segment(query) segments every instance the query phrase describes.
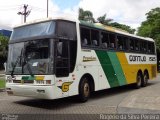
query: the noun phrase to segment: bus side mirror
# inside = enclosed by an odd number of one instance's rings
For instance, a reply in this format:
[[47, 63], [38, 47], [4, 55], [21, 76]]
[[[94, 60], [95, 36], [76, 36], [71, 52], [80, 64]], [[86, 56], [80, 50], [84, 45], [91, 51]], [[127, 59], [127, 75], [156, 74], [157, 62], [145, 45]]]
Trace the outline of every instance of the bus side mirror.
[[5, 73], [6, 71], [6, 63], [5, 61], [4, 65]]

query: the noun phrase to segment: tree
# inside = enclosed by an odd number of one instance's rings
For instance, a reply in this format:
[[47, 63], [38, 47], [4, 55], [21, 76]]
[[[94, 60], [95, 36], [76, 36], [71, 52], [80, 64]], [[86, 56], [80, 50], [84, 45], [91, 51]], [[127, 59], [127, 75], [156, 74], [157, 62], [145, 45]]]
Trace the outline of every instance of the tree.
[[147, 13], [146, 12], [147, 20], [143, 22], [142, 21], [140, 28], [139, 26], [138, 30], [137, 34], [144, 37], [149, 37], [153, 38], [156, 42], [157, 49], [160, 50], [160, 8], [159, 7], [152, 9], [152, 10]]
[[[134, 34], [135, 30], [136, 29], [133, 29], [129, 26], [115, 22], [111, 22], [114, 20], [112, 19], [106, 18], [106, 14], [103, 15], [97, 18], [97, 21], [102, 24], [105, 25], [111, 26], [117, 28], [124, 30], [132, 34]], [[95, 23], [96, 22], [94, 18], [93, 17], [93, 13], [90, 11], [86, 10], [86, 11], [81, 8], [79, 8], [79, 20], [82, 20], [87, 21], [93, 23]]]
[[104, 14], [104, 15], [97, 18], [97, 21], [102, 24], [106, 25], [110, 25], [110, 21], [111, 22], [114, 20], [112, 19], [106, 19], [106, 14]]
[[134, 33], [136, 30], [127, 25], [122, 24], [115, 22], [108, 24], [113, 27], [121, 29], [130, 33], [130, 34], [134, 34]]
[[3, 63], [7, 60], [7, 49], [9, 38], [5, 36], [4, 37], [1, 33], [0, 36], [0, 69], [4, 68], [3, 67]]
[[95, 22], [95, 19], [93, 17], [93, 13], [91, 11], [87, 10], [85, 11], [81, 8], [79, 8], [79, 20], [82, 20], [87, 21], [93, 23]]

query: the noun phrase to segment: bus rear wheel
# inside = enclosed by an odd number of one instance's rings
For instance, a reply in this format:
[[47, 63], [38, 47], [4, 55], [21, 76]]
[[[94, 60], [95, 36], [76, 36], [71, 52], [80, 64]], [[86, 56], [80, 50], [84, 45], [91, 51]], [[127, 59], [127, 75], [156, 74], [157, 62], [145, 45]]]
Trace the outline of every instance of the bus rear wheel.
[[85, 102], [89, 99], [90, 95], [90, 85], [88, 79], [84, 77], [84, 79], [83, 77], [80, 83], [79, 92], [79, 98], [81, 102]]
[[145, 71], [142, 83], [142, 87], [146, 87], [148, 83], [149, 77], [148, 73], [146, 72]]
[[142, 74], [143, 73], [138, 72], [137, 75], [135, 87], [138, 89], [141, 87], [143, 79]]

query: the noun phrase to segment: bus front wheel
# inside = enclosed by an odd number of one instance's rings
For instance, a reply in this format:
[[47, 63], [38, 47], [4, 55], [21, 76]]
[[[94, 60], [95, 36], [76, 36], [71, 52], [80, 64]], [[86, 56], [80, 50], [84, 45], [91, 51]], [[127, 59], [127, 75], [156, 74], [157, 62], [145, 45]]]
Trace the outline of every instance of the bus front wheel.
[[80, 83], [79, 92], [79, 98], [81, 102], [85, 102], [89, 99], [90, 95], [90, 85], [88, 79], [84, 77], [84, 79], [83, 77]]

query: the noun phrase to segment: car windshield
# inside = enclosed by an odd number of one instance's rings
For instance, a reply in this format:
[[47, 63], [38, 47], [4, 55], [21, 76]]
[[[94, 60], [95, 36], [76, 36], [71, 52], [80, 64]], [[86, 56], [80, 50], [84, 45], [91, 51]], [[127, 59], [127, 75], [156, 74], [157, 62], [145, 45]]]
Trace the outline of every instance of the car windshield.
[[9, 50], [7, 66], [7, 73], [16, 74], [48, 74], [49, 68], [48, 64], [49, 64], [50, 49], [49, 44], [49, 39], [42, 39], [40, 40], [36, 40], [25, 42], [10, 44], [9, 46]]

